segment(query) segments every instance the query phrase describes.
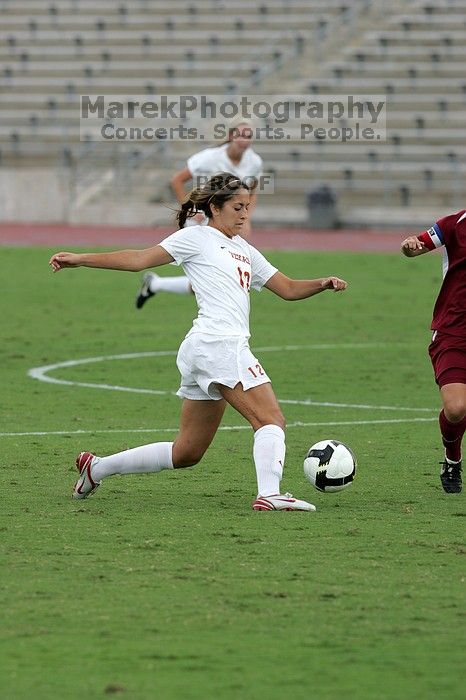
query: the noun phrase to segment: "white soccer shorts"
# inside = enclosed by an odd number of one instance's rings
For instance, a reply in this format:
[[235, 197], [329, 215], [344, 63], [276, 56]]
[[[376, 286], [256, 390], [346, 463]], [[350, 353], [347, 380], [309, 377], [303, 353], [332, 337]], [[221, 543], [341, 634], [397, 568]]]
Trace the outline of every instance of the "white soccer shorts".
[[244, 391], [271, 381], [267, 374], [258, 360], [251, 352], [247, 339], [243, 337], [227, 337], [221, 338], [200, 333], [194, 333], [187, 336], [180, 347], [177, 358], [177, 365], [181, 375], [181, 386], [177, 393], [180, 397], [195, 400], [220, 400], [222, 397], [218, 388], [218, 384], [233, 388], [241, 381]]

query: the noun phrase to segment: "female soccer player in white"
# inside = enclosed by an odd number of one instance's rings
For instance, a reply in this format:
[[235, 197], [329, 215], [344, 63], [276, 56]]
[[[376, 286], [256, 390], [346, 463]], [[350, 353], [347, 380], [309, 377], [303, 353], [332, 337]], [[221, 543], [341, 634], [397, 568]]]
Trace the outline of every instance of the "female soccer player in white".
[[[205, 183], [210, 177], [223, 172], [235, 175], [248, 184], [251, 190], [250, 201], [250, 214], [256, 203], [258, 192], [252, 191], [253, 183], [259, 181], [263, 168], [262, 158], [252, 149], [253, 130], [251, 122], [240, 120], [230, 126], [228, 133], [228, 141], [216, 147], [207, 148], [195, 154], [188, 159], [186, 167], [175, 174], [170, 182], [179, 204], [183, 203], [186, 197], [185, 184], [192, 180], [197, 187]], [[143, 277], [141, 286], [136, 297], [136, 307], [140, 308], [155, 294], [162, 291], [180, 294], [190, 294], [192, 290], [189, 280], [186, 276], [179, 276], [161, 277], [151, 272], [147, 272]], [[198, 213], [188, 220], [185, 225], [207, 224], [207, 220], [203, 213]], [[250, 232], [249, 221], [244, 224], [242, 235], [247, 236]]]
[[[75, 463], [80, 474], [72, 495], [78, 499], [87, 497], [98, 487], [102, 479], [112, 475], [139, 472], [156, 472], [166, 469], [189, 467], [199, 462], [213, 440], [228, 402], [249, 422], [254, 432], [253, 456], [259, 493], [252, 505], [254, 510], [316, 510], [312, 504], [294, 498], [289, 494], [279, 494], [285, 456], [285, 421], [265, 370], [249, 348], [249, 288], [259, 290], [264, 286], [285, 300], [305, 299], [325, 290], [344, 291], [346, 282], [334, 276], [305, 281], [290, 279], [274, 267], [240, 235], [248, 219], [250, 196], [248, 186], [235, 176], [222, 174], [211, 179], [205, 187], [194, 189], [178, 213], [179, 230], [154, 247], [143, 250], [128, 250], [109, 253], [55, 253], [49, 261], [55, 273], [63, 268], [81, 266], [133, 271], [175, 262], [183, 267], [195, 292], [199, 313], [178, 352], [177, 363], [181, 376], [181, 384], [178, 394], [183, 400], [179, 432], [174, 441], [149, 444], [105, 457], [99, 457], [89, 452], [80, 452]], [[204, 212], [210, 224], [183, 228], [186, 220], [200, 210]]]

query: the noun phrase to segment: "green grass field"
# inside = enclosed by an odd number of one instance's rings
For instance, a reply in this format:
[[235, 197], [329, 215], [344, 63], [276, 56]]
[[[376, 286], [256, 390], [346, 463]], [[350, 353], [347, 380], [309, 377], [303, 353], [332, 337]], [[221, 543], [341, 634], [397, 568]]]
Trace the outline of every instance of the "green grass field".
[[[252, 294], [252, 347], [271, 376], [289, 425], [283, 488], [316, 504], [317, 513], [254, 513], [249, 506], [255, 494], [251, 431], [234, 411], [227, 411], [222, 429], [202, 462], [192, 470], [108, 479], [93, 498], [79, 503], [71, 500], [75, 454], [84, 448], [104, 455], [135, 445], [174, 438], [180, 405], [174, 354], [195, 313], [194, 298], [160, 295], [138, 313], [133, 306], [140, 275], [83, 269], [52, 275], [47, 265], [49, 249], [2, 249], [1, 437], [2, 447], [0, 697], [5, 700], [93, 699], [114, 695], [131, 700], [258, 699], [451, 700], [464, 697], [465, 607], [465, 494], [448, 496], [441, 491], [437, 462], [442, 458], [437, 421], [439, 401], [426, 351], [432, 307], [440, 281], [440, 259], [436, 254], [417, 260], [378, 254], [269, 253], [268, 258], [290, 276], [311, 277], [337, 273], [351, 283], [345, 295], [324, 294], [305, 302], [285, 303], [266, 291]], [[304, 479], [301, 462], [309, 445], [328, 436], [347, 442], [359, 457], [359, 475], [351, 489], [339, 494], [318, 494]], [[52, 369], [47, 376], [70, 383], [44, 383], [28, 376], [29, 369], [83, 359], [162, 351], [168, 354], [101, 360]], [[78, 383], [115, 385], [167, 394], [102, 389]]]

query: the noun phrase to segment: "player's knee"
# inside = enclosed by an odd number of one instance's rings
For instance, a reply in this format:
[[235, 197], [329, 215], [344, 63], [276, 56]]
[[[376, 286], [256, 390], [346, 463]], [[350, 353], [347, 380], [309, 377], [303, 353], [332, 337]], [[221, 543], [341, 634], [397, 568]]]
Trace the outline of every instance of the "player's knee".
[[453, 423], [457, 423], [462, 421], [466, 416], [466, 402], [461, 398], [452, 398], [445, 402], [444, 408], [444, 412], [447, 420]]
[[181, 468], [185, 468], [195, 466], [200, 461], [201, 457], [193, 456], [185, 455], [187, 456], [182, 456], [173, 461], [173, 465], [175, 469]]
[[199, 448], [192, 448], [188, 450], [177, 450], [174, 446], [173, 455], [173, 465], [175, 469], [180, 468], [185, 468], [194, 466], [200, 462], [206, 450]]
[[286, 426], [286, 422], [284, 417], [281, 411], [277, 411], [268, 416], [261, 418], [258, 422], [259, 424], [256, 430], [267, 425], [275, 425], [279, 427], [285, 432]]
[[278, 425], [284, 432], [286, 429], [286, 421], [284, 416], [280, 413], [278, 417], [277, 415], [277, 422], [274, 424]]

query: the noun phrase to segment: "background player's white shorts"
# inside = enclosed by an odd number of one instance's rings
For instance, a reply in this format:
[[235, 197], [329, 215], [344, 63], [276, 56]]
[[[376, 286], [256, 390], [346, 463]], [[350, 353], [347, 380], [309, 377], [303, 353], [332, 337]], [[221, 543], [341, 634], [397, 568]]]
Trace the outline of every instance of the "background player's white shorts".
[[221, 384], [233, 389], [240, 381], [245, 390], [271, 381], [257, 359], [250, 350], [247, 339], [243, 337], [229, 337], [221, 338], [200, 333], [192, 333], [184, 340], [180, 347], [177, 358], [177, 365], [181, 375], [181, 386], [177, 393], [180, 397], [195, 400], [220, 400], [222, 397], [216, 385]]

